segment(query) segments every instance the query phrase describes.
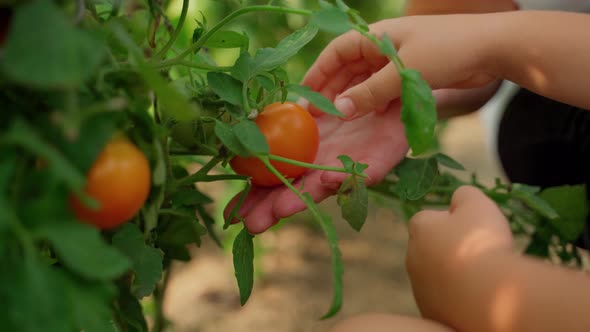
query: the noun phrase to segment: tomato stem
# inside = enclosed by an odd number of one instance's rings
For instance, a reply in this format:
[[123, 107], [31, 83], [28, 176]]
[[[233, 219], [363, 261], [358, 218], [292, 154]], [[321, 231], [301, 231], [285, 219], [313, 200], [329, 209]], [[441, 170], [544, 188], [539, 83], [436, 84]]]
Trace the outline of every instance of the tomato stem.
[[153, 329], [154, 332], [161, 332], [165, 330], [168, 324], [163, 311], [163, 303], [169, 280], [170, 274], [168, 270], [163, 272], [164, 276], [161, 285], [156, 285], [156, 288], [154, 290], [154, 298], [156, 313], [155, 313]]
[[226, 66], [215, 66], [201, 63], [197, 64], [189, 61], [177, 60], [178, 61], [171, 62], [161, 63], [154, 67], [157, 69], [163, 69], [172, 66], [176, 65], [188, 67], [192, 68], [205, 70], [209, 71], [228, 72], [232, 69], [232, 67]]
[[[306, 168], [313, 169], [323, 170], [328, 171], [344, 173], [349, 173], [345, 168], [321, 165], [312, 164], [290, 159], [275, 155], [268, 155], [269, 159], [286, 163]], [[366, 179], [367, 175], [363, 173], [356, 174], [357, 175]]]
[[[336, 235], [334, 227], [330, 220], [322, 216], [317, 205], [309, 194], [305, 195], [303, 194], [276, 169], [270, 162], [269, 157], [258, 157], [264, 163], [268, 170], [283, 182], [301, 201], [305, 203], [312, 215], [317, 221], [328, 239], [330, 240], [332, 235], [334, 236], [333, 241], [330, 241], [331, 260], [333, 270], [341, 269], [341, 261], [340, 252], [337, 243]], [[335, 286], [341, 283], [341, 275], [335, 275], [334, 286], [335, 284], [333, 303], [330, 312], [321, 318], [328, 318], [337, 312], [340, 308], [342, 299], [341, 298], [341, 289]]]
[[186, 18], [190, 0], [183, 0], [181, 12], [177, 26], [167, 43], [163, 46], [161, 50], [157, 52], [154, 58], [159, 58], [165, 56], [167, 51], [171, 48], [178, 37], [181, 31], [184, 24]]
[[180, 187], [192, 184], [196, 182], [210, 182], [224, 180], [247, 180], [247, 177], [240, 175], [230, 174], [208, 175], [208, 172], [212, 169], [223, 160], [223, 158], [217, 157], [213, 157], [198, 171], [195, 173], [178, 180], [175, 187]]
[[231, 13], [220, 21], [212, 28], [204, 34], [193, 44], [187, 49], [174, 58], [163, 62], [159, 65], [167, 66], [168, 63], [175, 63], [190, 54], [197, 51], [219, 30], [225, 25], [236, 18], [244, 14], [252, 12], [261, 11], [284, 13], [286, 13], [310, 16], [313, 12], [309, 10], [305, 10], [275, 6], [263, 5], [251, 6], [239, 9]]
[[246, 185], [239, 198], [238, 201], [231, 211], [228, 217], [224, 220], [224, 224], [223, 228], [224, 230], [228, 228], [231, 224], [234, 218], [243, 219], [239, 214], [239, 211], [245, 200], [251, 188], [251, 186], [250, 182], [247, 182]]

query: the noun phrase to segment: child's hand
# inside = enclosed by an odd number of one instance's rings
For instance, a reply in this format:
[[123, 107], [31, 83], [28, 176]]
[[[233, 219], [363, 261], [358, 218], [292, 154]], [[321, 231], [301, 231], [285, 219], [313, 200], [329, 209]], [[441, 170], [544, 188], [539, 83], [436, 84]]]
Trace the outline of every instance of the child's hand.
[[433, 319], [445, 319], [443, 313], [453, 299], [459, 296], [461, 287], [468, 287], [467, 276], [481, 274], [476, 271], [478, 263], [510, 252], [513, 246], [511, 231], [505, 218], [497, 206], [477, 188], [465, 186], [455, 190], [449, 211], [421, 211], [410, 220], [409, 229], [409, 239], [406, 266], [410, 277], [415, 298], [422, 313], [425, 317]]
[[[433, 89], [460, 88], [472, 88], [481, 87], [493, 82], [496, 76], [492, 75], [488, 60], [490, 51], [497, 37], [493, 33], [498, 20], [487, 14], [477, 15], [415, 16], [381, 21], [370, 26], [372, 33], [381, 38], [387, 35], [394, 43], [406, 67], [419, 70]], [[377, 47], [354, 30], [333, 40], [320, 55], [305, 77], [303, 84], [307, 85], [331, 99], [335, 99], [336, 106], [349, 117], [358, 116], [374, 111], [380, 112], [386, 110], [388, 105], [399, 98], [401, 94], [401, 82], [395, 67], [385, 56], [381, 55]]]

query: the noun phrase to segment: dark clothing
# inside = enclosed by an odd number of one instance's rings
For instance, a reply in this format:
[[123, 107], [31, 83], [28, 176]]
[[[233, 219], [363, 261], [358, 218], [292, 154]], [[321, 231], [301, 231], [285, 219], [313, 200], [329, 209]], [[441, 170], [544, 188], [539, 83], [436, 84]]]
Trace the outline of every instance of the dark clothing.
[[[509, 103], [501, 119], [498, 135], [498, 150], [502, 166], [510, 181], [538, 186], [543, 188], [569, 184], [586, 184], [587, 192], [590, 191], [590, 111], [585, 110], [549, 99], [533, 93], [522, 88]], [[590, 217], [586, 229], [576, 244], [585, 248], [590, 248]]]

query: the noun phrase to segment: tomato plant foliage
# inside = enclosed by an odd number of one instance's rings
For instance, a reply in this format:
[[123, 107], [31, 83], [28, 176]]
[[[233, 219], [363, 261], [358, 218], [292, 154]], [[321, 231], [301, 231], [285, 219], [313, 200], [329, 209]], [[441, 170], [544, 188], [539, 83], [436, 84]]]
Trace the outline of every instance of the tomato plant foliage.
[[[306, 168], [323, 167], [275, 155], [271, 145], [253, 120], [265, 107], [301, 96], [332, 117], [342, 115], [329, 100], [318, 93], [290, 81], [283, 66], [315, 38], [319, 30], [338, 34], [353, 29], [369, 38], [395, 64], [402, 79], [402, 116], [413, 155], [396, 167], [384, 181], [368, 190], [365, 185], [365, 166], [344, 155], [338, 171], [349, 174], [337, 194], [343, 217], [358, 232], [367, 218], [369, 193], [393, 199], [407, 217], [427, 206], [447, 205], [454, 189], [465, 183], [476, 185], [497, 202], [509, 218], [515, 233], [531, 237], [528, 253], [541, 256], [556, 255], [564, 261], [580, 261], [578, 252], [565, 244], [576, 239], [583, 228], [587, 212], [584, 187], [572, 186], [546, 189], [498, 183], [492, 188], [483, 187], [474, 176], [471, 181], [461, 181], [446, 170], [463, 170], [461, 164], [447, 156], [435, 153], [436, 112], [431, 90], [416, 71], [404, 67], [388, 37], [373, 35], [360, 15], [341, 1], [330, 3], [322, 0], [317, 11], [271, 5], [243, 6], [214, 23], [201, 16], [191, 18], [184, 0], [177, 24], [170, 23], [168, 1], [69, 1], [31, 0], [0, 6], [0, 157], [0, 267], [0, 300], [7, 305], [0, 315], [3, 327], [11, 331], [147, 331], [141, 300], [149, 297], [154, 300], [153, 330], [162, 332], [168, 323], [161, 310], [171, 262], [191, 260], [189, 245], [199, 246], [206, 235], [221, 244], [218, 232], [238, 216], [239, 206], [220, 225], [210, 213], [213, 200], [197, 188], [194, 183], [218, 181], [243, 181], [248, 192], [251, 179], [223, 168], [236, 156], [253, 158], [305, 203], [329, 241], [334, 292], [331, 306], [324, 318], [337, 314], [341, 306], [343, 266], [334, 225], [303, 188], [295, 188], [291, 182], [298, 175], [280, 170], [279, 164]], [[93, 165], [112, 140], [123, 138], [148, 161], [149, 193], [120, 226], [103, 229], [81, 221], [67, 202], [73, 194], [88, 211], [100, 209], [103, 202], [85, 191]], [[293, 14], [308, 17], [308, 22], [276, 44], [252, 50], [249, 36], [228, 28], [228, 23], [255, 11], [279, 15]], [[247, 301], [254, 288], [254, 236], [243, 229], [233, 243], [234, 264], [242, 305]], [[232, 66], [220, 66], [210, 54], [211, 49], [234, 49], [239, 52]], [[188, 18], [199, 21], [190, 41], [181, 42], [183, 25]], [[112, 179], [103, 184], [108, 197], [123, 189]], [[196, 171], [189, 174], [187, 164], [202, 163]], [[117, 157], [123, 165], [129, 156], [121, 154]]]

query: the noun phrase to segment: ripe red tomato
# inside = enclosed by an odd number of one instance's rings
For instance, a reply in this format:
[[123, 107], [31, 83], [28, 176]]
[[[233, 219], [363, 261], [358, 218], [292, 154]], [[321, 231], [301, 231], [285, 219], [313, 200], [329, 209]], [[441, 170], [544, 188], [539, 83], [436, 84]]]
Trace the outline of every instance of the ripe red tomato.
[[79, 220], [92, 224], [101, 229], [111, 229], [131, 219], [141, 208], [148, 197], [151, 185], [151, 173], [149, 163], [145, 156], [136, 146], [126, 139], [117, 137], [107, 144], [94, 163], [88, 173], [85, 192], [99, 203], [99, 209], [93, 210], [86, 206], [76, 197], [72, 196], [70, 200], [70, 205]]
[[[284, 103], [275, 103], [267, 106], [256, 119], [255, 122], [267, 140], [271, 154], [307, 163], [313, 163], [317, 154], [319, 142], [319, 131], [313, 118], [304, 108], [297, 104], [290, 102]], [[250, 176], [253, 184], [260, 186], [274, 186], [282, 183], [275, 175], [270, 172], [260, 160], [255, 157], [242, 158], [238, 156], [232, 159], [230, 163], [233, 170], [238, 174]], [[303, 174], [308, 169], [277, 161], [271, 161], [272, 165], [283, 175], [288, 178], [295, 178]]]

